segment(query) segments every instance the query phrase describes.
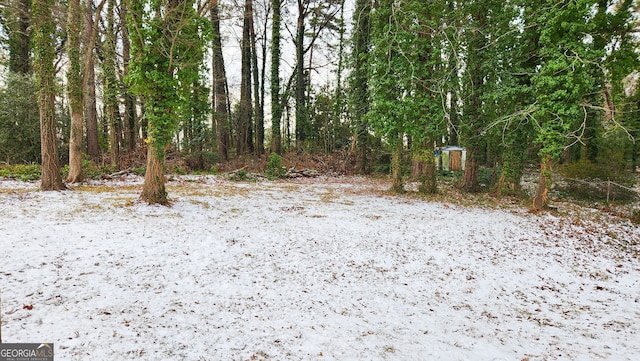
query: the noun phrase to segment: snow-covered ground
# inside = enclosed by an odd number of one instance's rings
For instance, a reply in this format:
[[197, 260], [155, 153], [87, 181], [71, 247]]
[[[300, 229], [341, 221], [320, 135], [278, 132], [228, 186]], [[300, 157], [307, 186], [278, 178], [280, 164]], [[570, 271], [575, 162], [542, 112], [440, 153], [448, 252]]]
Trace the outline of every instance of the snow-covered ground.
[[39, 192], [35, 184], [0, 179], [0, 281], [3, 342], [54, 342], [57, 360], [586, 360], [640, 360], [640, 258], [638, 254], [639, 229], [611, 215], [560, 207], [558, 214], [532, 214], [515, 205], [500, 209], [469, 207], [385, 194], [387, 182], [362, 178], [320, 178], [302, 181], [241, 183], [214, 177], [188, 177], [173, 180], [167, 188], [174, 201], [173, 207], [151, 206], [137, 201], [141, 182], [139, 178], [96, 183], [61, 192]]

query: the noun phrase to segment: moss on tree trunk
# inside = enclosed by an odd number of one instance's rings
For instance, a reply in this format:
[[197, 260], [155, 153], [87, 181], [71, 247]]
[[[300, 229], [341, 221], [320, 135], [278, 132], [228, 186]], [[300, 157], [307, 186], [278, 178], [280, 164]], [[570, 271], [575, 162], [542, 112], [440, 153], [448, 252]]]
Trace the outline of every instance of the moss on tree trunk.
[[52, 14], [53, 0], [35, 0], [32, 7], [32, 16], [34, 27], [34, 67], [36, 78], [36, 86], [38, 93], [38, 101], [41, 137], [42, 175], [41, 189], [45, 191], [54, 190], [60, 190], [65, 188], [61, 175], [57, 149], [55, 108], [55, 69], [54, 64], [55, 50], [51, 40], [56, 28]]
[[433, 194], [437, 192], [436, 167], [435, 156], [432, 150], [428, 149], [424, 149], [415, 152], [413, 156], [412, 165], [412, 176], [416, 178], [420, 181], [419, 192], [426, 194]]

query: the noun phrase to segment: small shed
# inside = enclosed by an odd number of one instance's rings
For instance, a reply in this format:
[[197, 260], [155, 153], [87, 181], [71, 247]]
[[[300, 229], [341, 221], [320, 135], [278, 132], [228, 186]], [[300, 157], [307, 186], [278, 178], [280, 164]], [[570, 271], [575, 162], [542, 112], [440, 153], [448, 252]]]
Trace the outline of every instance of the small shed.
[[464, 147], [454, 146], [448, 146], [441, 149], [439, 153], [437, 162], [439, 170], [452, 171], [462, 171], [465, 169], [466, 155], [466, 150]]

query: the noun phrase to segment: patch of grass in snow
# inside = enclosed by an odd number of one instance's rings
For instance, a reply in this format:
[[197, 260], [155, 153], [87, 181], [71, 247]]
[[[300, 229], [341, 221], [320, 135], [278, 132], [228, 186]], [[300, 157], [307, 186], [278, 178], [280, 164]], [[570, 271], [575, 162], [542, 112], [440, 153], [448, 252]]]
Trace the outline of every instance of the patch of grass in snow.
[[0, 188], [0, 194], [11, 195], [16, 195], [23, 196], [34, 191], [34, 189], [20, 188]]
[[120, 194], [124, 192], [139, 192], [141, 188], [139, 185], [114, 185], [100, 184], [98, 185], [84, 184], [73, 188], [72, 189], [76, 191], [95, 193], [118, 193]]
[[127, 197], [107, 197], [103, 199], [105, 200], [103, 201], [109, 201], [115, 207], [124, 207], [122, 208], [130, 207], [134, 206], [137, 200], [137, 198]]
[[195, 198], [210, 197], [220, 198], [237, 196], [248, 197], [251, 191], [262, 189], [258, 186], [253, 186], [247, 187], [242, 184], [235, 184], [228, 182], [223, 182], [213, 185], [203, 186], [202, 184], [194, 183], [184, 183], [167, 186], [168, 193], [172, 196], [193, 197]]
[[277, 185], [278, 189], [286, 192], [296, 192], [300, 190], [300, 185], [295, 183], [283, 182], [284, 183], [280, 183]]
[[193, 199], [188, 202], [194, 205], [198, 205], [205, 209], [209, 209], [211, 207], [210, 203], [204, 201]]
[[327, 191], [320, 196], [321, 201], [325, 203], [331, 203], [340, 197], [340, 196], [336, 194], [334, 189], [327, 189]]
[[184, 185], [172, 186], [168, 187], [168, 193], [173, 196], [198, 197], [196, 198], [214, 196], [215, 192], [209, 189], [198, 187], [194, 187], [190, 184], [186, 184], [188, 185]]

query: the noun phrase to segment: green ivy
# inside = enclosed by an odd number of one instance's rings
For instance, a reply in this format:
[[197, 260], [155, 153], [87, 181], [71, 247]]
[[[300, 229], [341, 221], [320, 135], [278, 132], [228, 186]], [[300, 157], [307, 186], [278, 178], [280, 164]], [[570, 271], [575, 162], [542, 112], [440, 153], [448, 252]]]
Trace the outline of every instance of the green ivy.
[[157, 151], [158, 158], [164, 159], [164, 153], [178, 130], [181, 110], [191, 108], [192, 98], [187, 95], [192, 84], [199, 79], [203, 71], [205, 46], [211, 35], [211, 26], [208, 20], [196, 12], [196, 3], [192, 0], [181, 2], [177, 7], [170, 9], [168, 1], [156, 0], [132, 1], [128, 24], [132, 40], [132, 58], [128, 75], [126, 80], [132, 92], [144, 100], [148, 130], [147, 144]]
[[372, 102], [371, 109], [366, 117], [375, 131], [388, 138], [391, 134], [406, 134], [412, 136], [417, 143], [433, 138], [442, 132], [444, 116], [443, 100], [444, 76], [444, 61], [441, 57], [443, 34], [439, 20], [444, 11], [442, 4], [413, 0], [404, 2], [397, 10], [393, 1], [383, 1], [372, 15], [372, 37], [371, 74], [370, 78]]

